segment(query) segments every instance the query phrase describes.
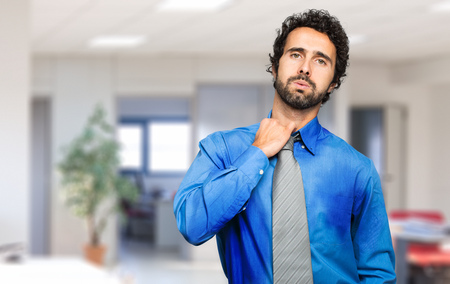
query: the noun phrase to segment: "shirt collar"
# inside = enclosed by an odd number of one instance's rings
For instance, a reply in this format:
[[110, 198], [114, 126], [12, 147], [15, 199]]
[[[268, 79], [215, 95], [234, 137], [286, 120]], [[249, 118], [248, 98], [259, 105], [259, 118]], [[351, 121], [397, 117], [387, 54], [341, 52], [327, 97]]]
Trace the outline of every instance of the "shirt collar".
[[[317, 140], [321, 130], [321, 126], [319, 123], [317, 116], [316, 117], [303, 127], [297, 131], [292, 134], [294, 135], [298, 132], [299, 132], [303, 142], [305, 146], [312, 155], [315, 155], [316, 147]], [[271, 118], [272, 114], [271, 110], [267, 118]]]
[[321, 128], [320, 124], [319, 124], [317, 116], [316, 117], [303, 127], [295, 133], [300, 132], [301, 137], [305, 146], [311, 154], [315, 155], [316, 147], [316, 145]]

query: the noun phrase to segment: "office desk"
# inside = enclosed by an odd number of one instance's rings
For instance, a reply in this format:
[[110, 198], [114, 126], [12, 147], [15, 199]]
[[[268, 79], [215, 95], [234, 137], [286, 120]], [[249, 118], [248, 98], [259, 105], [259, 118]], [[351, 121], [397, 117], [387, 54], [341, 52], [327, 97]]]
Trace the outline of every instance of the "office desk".
[[175, 217], [173, 211], [173, 200], [162, 200], [155, 203], [156, 210], [155, 235], [155, 243], [158, 248], [173, 248], [178, 249], [181, 243], [185, 241], [181, 234], [178, 230]]
[[409, 276], [409, 271], [407, 255], [408, 248], [410, 243], [438, 244], [446, 242], [450, 242], [450, 236], [442, 234], [425, 234], [405, 232], [399, 232], [392, 235], [395, 243], [396, 264], [397, 284], [406, 284], [408, 280]]
[[0, 283], [29, 284], [39, 283], [52, 284], [81, 284], [118, 284], [122, 283], [118, 277], [96, 266], [92, 265], [80, 258], [72, 258], [50, 257], [48, 258], [25, 258], [21, 263], [13, 264], [0, 264]]

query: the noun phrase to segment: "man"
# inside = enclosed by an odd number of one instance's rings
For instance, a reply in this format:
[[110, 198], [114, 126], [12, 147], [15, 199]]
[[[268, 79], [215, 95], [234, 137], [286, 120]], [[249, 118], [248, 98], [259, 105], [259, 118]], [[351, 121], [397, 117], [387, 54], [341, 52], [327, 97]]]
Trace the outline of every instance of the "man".
[[[348, 39], [338, 20], [322, 10], [311, 10], [289, 17], [285, 20], [274, 44], [274, 53], [270, 57], [272, 65], [268, 70], [274, 76], [275, 96], [271, 114], [259, 124], [211, 134], [200, 142], [200, 151], [180, 186], [174, 201], [174, 209], [179, 229], [188, 242], [197, 245], [204, 243], [215, 235], [223, 269], [230, 283], [274, 283], [272, 227], [272, 199], [274, 171], [278, 159], [277, 155], [291, 136], [301, 136], [301, 141], [294, 143], [293, 153], [301, 169], [305, 198], [313, 279], [315, 283], [395, 283], [394, 256], [380, 181], [372, 162], [342, 140], [320, 126], [317, 117], [321, 104], [327, 101], [332, 91], [338, 88], [345, 74], [348, 57]], [[274, 281], [281, 283], [295, 283], [291, 281]]]

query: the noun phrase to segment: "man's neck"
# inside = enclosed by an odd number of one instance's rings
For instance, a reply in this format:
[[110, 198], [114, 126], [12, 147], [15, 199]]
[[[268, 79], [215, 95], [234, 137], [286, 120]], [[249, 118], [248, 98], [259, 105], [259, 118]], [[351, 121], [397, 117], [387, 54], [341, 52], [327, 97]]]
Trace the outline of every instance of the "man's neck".
[[296, 124], [296, 131], [303, 127], [316, 117], [320, 109], [320, 104], [310, 108], [302, 110], [296, 109], [291, 107], [287, 105], [279, 98], [276, 93], [272, 110], [272, 118], [279, 120], [282, 125], [286, 125], [292, 121]]

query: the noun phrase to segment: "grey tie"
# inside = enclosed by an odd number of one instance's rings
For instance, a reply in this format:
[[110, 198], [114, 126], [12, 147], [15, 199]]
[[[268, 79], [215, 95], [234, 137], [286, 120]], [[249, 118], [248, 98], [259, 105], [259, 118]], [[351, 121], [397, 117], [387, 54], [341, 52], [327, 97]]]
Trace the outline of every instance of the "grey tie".
[[288, 283], [313, 283], [311, 263], [311, 255], [305, 201], [304, 191], [300, 167], [293, 154], [293, 148], [294, 142], [301, 139], [291, 136], [286, 144], [278, 154], [278, 160], [274, 172], [273, 179], [272, 206], [273, 252], [273, 279], [275, 284]]

